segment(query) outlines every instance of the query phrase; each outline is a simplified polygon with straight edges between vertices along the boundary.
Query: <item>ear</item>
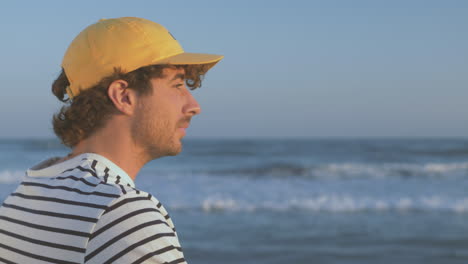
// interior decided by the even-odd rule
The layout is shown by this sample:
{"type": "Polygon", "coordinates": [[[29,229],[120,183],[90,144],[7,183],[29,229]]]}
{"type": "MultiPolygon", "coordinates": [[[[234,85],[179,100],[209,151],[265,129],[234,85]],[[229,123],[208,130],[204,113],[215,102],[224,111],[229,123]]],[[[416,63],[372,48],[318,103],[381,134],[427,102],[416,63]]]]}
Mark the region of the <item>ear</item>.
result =
{"type": "Polygon", "coordinates": [[[136,100],[137,100],[135,91],[131,89],[127,89],[129,84],[123,80],[116,80],[109,85],[108,91],[108,95],[111,100],[116,108],[121,112],[126,115],[133,115],[136,105],[136,100]]]}

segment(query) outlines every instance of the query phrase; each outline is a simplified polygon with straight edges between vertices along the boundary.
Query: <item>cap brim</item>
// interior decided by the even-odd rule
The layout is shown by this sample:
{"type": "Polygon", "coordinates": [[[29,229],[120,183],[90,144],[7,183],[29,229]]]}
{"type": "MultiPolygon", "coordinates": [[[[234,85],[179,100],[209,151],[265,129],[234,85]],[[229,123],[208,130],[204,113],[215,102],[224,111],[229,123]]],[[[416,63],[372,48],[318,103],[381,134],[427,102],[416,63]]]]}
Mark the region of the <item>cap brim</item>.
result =
{"type": "Polygon", "coordinates": [[[198,53],[182,53],[166,58],[157,61],[157,64],[172,64],[176,65],[197,64],[209,64],[209,69],[212,67],[224,57],[223,55],[208,54],[198,53]]]}

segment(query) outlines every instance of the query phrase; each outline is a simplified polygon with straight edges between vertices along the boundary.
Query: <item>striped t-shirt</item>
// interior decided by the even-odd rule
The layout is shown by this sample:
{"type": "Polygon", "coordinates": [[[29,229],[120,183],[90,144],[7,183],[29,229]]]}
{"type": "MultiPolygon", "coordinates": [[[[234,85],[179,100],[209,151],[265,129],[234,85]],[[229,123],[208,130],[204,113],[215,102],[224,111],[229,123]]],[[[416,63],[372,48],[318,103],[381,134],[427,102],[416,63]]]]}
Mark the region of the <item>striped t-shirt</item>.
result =
{"type": "Polygon", "coordinates": [[[21,184],[4,202],[0,208],[0,263],[113,263],[186,263],[173,223],[165,209],[158,200],[148,193],[136,189],[133,181],[124,171],[111,161],[97,154],[86,153],[60,163],[43,168],[59,158],[48,160],[28,170],[21,184]]]}

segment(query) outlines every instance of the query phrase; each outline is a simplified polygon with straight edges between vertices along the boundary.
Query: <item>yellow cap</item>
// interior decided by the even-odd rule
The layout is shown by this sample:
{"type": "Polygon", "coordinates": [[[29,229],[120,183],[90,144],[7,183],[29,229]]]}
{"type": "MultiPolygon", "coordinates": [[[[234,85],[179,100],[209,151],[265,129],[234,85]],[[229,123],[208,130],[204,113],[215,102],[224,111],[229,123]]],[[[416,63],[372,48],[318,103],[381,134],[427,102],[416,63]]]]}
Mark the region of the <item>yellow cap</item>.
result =
{"type": "Polygon", "coordinates": [[[83,90],[90,88],[96,84],[103,78],[112,74],[115,67],[119,67],[124,73],[129,72],[145,66],[157,64],[172,64],[176,65],[187,64],[210,64],[210,68],[224,57],[220,55],[193,53],[186,53],[178,42],[167,29],[161,25],[146,19],[131,17],[123,17],[112,19],[102,19],[86,28],[72,41],[65,54],[62,62],[62,66],[70,83],[67,93],[71,99],[83,90]]]}

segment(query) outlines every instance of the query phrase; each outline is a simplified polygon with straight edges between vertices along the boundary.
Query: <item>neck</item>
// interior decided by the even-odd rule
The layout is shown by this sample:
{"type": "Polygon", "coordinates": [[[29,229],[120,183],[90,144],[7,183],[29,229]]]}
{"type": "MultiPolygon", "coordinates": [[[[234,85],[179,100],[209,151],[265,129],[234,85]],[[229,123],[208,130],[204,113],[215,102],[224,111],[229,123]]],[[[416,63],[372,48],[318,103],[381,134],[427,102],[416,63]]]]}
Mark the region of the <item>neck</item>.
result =
{"type": "Polygon", "coordinates": [[[70,154],[60,161],[63,161],[84,153],[94,153],[105,157],[124,170],[134,181],[140,169],[150,160],[141,148],[136,145],[129,134],[125,133],[125,130],[119,129],[114,129],[111,124],[96,132],[91,136],[81,141],[75,146],[70,154]]]}

